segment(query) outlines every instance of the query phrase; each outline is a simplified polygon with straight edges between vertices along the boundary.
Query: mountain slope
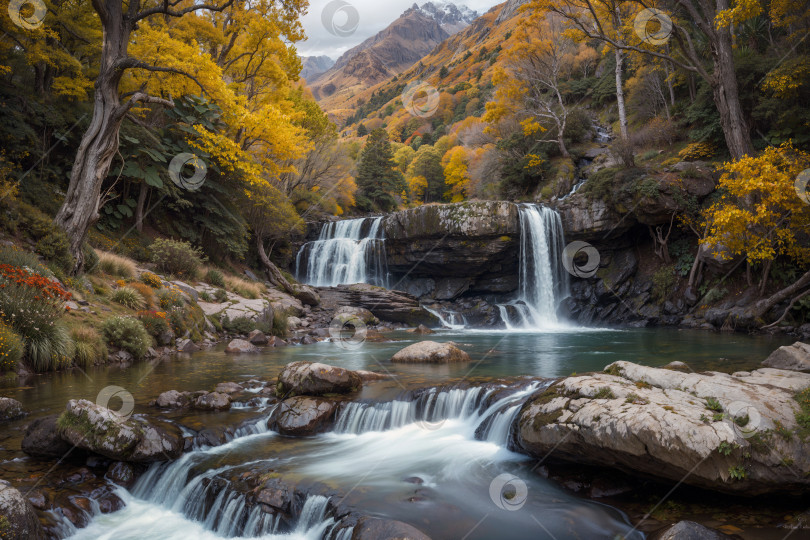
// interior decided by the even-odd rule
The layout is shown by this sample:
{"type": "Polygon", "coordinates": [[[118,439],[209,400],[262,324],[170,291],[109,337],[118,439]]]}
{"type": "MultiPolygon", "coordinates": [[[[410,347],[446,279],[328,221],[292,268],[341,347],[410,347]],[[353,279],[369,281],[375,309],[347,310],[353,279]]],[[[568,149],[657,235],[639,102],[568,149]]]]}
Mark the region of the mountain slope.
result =
{"type": "Polygon", "coordinates": [[[312,56],[310,57],[302,57],[302,68],[300,76],[309,82],[313,82],[322,74],[329,70],[335,63],[333,59],[327,56],[312,56]]]}
{"type": "Polygon", "coordinates": [[[415,4],[384,30],[343,54],[331,69],[317,78],[311,86],[314,95],[324,109],[330,113],[338,109],[345,109],[347,103],[359,93],[404,71],[422,58],[457,30],[466,26],[477,14],[467,8],[460,8],[451,4],[426,3],[421,7],[415,4]]]}

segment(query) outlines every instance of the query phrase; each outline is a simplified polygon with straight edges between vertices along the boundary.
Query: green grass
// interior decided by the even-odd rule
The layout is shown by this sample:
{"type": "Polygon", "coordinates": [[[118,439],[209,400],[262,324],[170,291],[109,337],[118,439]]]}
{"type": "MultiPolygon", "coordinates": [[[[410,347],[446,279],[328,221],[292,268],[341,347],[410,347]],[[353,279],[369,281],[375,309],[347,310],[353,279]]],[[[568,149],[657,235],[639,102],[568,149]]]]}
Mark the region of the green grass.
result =
{"type": "Polygon", "coordinates": [[[615,395],[609,387],[601,387],[594,396],[594,399],[615,399],[615,395]]]}

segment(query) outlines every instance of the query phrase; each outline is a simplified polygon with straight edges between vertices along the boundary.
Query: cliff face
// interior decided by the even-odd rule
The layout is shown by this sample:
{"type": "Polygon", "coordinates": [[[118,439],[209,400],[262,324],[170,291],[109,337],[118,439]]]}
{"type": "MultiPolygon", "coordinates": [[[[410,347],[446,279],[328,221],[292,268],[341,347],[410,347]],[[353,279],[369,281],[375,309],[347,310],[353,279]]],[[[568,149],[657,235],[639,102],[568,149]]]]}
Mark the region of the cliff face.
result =
{"type": "Polygon", "coordinates": [[[465,293],[509,293],[517,288],[519,241],[520,230],[517,205],[508,202],[492,201],[424,206],[394,213],[386,217],[383,223],[389,268],[399,288],[420,296],[429,295],[438,299],[450,299],[465,293]]]}

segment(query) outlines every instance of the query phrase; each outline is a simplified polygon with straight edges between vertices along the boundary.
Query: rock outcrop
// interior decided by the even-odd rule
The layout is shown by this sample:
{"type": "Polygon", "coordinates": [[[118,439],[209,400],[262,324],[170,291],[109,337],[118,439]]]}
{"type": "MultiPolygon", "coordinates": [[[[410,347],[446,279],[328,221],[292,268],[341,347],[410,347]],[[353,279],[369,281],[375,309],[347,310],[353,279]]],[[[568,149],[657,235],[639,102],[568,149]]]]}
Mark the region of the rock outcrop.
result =
{"type": "Polygon", "coordinates": [[[359,391],[363,385],[361,377],[353,371],[338,367],[324,364],[301,361],[287,364],[278,377],[277,393],[282,397],[302,395],[318,396],[328,394],[346,394],[359,391]]]}
{"type": "Polygon", "coordinates": [[[440,343],[429,341],[422,341],[409,346],[396,353],[390,360],[395,363],[419,363],[440,364],[462,362],[469,362],[470,358],[468,354],[456,346],[454,342],[440,343]]]}
{"type": "Polygon", "coordinates": [[[242,339],[233,339],[227,346],[225,352],[229,354],[244,354],[255,353],[260,352],[258,348],[250,342],[242,339]]]}
{"type": "Polygon", "coordinates": [[[156,420],[147,420],[133,417],[126,418],[109,409],[86,400],[69,400],[66,410],[57,421],[59,437],[66,442],[77,447],[118,461],[137,462],[155,462],[175,459],[181,455],[184,447],[182,431],[173,424],[156,420]]]}
{"type": "Polygon", "coordinates": [[[24,437],[21,443],[21,448],[23,452],[31,456],[42,458],[62,458],[70,452],[73,446],[64,441],[59,435],[57,424],[57,415],[51,415],[34,420],[28,424],[24,437]]]}
{"type": "Polygon", "coordinates": [[[45,534],[33,508],[23,495],[7,481],[0,480],[0,515],[3,519],[0,529],[0,537],[6,540],[39,540],[45,538],[45,534]]]}
{"type": "Polygon", "coordinates": [[[763,366],[778,369],[798,371],[810,371],[810,344],[798,342],[790,346],[782,346],[772,353],[762,364],[763,366]]]}
{"type": "Polygon", "coordinates": [[[369,311],[377,318],[383,321],[407,324],[413,326],[421,324],[431,325],[438,324],[438,319],[423,308],[415,296],[399,291],[394,291],[371,285],[363,284],[356,284],[320,289],[322,304],[337,307],[349,306],[363,308],[369,311]]]}
{"type": "Polygon", "coordinates": [[[455,298],[467,292],[507,293],[516,290],[520,230],[517,205],[502,201],[460,203],[445,205],[427,205],[394,213],[383,220],[389,271],[397,278],[407,275],[407,279],[398,287],[421,297],[428,297],[440,300],[455,298]],[[503,279],[511,275],[515,279],[503,279]]]}
{"type": "Polygon", "coordinates": [[[517,430],[517,446],[535,457],[550,455],[551,459],[623,469],[628,472],[730,493],[753,495],[774,492],[805,492],[810,489],[810,480],[804,472],[810,469],[810,443],[801,436],[796,416],[801,412],[794,395],[810,386],[810,375],[766,368],[732,375],[711,372],[700,374],[646,367],[626,362],[616,362],[606,368],[606,372],[565,378],[527,401],[519,415],[517,430]]]}
{"type": "Polygon", "coordinates": [[[268,421],[268,427],[275,430],[284,435],[295,436],[308,436],[324,431],[331,426],[338,405],[334,402],[323,398],[306,396],[297,396],[282,401],[273,415],[268,421]]]}
{"type": "Polygon", "coordinates": [[[14,399],[5,397],[0,397],[0,421],[10,420],[22,417],[25,413],[22,404],[18,401],[14,399]]]}

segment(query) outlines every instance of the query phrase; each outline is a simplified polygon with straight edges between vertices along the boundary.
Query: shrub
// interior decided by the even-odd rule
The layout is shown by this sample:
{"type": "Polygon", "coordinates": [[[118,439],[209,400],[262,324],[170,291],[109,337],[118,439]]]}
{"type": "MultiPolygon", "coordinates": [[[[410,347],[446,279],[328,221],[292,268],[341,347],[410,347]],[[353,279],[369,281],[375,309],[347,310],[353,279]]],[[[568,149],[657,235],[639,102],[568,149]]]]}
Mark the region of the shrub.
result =
{"type": "Polygon", "coordinates": [[[229,276],[224,278],[228,290],[238,295],[248,299],[258,299],[265,290],[264,286],[257,282],[250,281],[236,277],[229,276]]]}
{"type": "Polygon", "coordinates": [[[615,399],[615,395],[609,387],[602,387],[594,394],[594,399],[615,399]]]}
{"type": "Polygon", "coordinates": [[[53,230],[38,240],[36,244],[36,251],[42,255],[47,260],[53,263],[65,272],[70,272],[74,266],[75,260],[70,251],[70,244],[68,239],[64,232],[60,230],[53,230]]]}
{"type": "Polygon", "coordinates": [[[217,303],[222,303],[226,302],[228,298],[227,293],[224,289],[217,289],[214,294],[214,299],[215,299],[217,303]]]}
{"type": "Polygon", "coordinates": [[[106,362],[108,353],[107,347],[102,338],[95,329],[87,327],[77,327],[71,330],[72,338],[75,344],[74,362],[78,367],[86,368],[98,364],[102,364],[106,362]]]}
{"type": "Polygon", "coordinates": [[[156,297],[155,290],[150,286],[143,283],[134,282],[127,285],[131,288],[135,290],[142,296],[146,303],[146,307],[156,305],[156,297]]]}
{"type": "Polygon", "coordinates": [[[113,301],[131,309],[142,309],[146,306],[146,301],[142,295],[134,288],[129,286],[125,286],[114,291],[111,298],[113,301]]]}
{"type": "Polygon", "coordinates": [[[232,320],[225,317],[221,320],[222,326],[225,330],[231,333],[247,334],[256,329],[257,329],[257,325],[255,321],[243,316],[244,317],[238,317],[232,320]]]}
{"type": "Polygon", "coordinates": [[[715,146],[711,143],[705,142],[698,142],[690,144],[680,151],[678,155],[683,161],[693,161],[709,159],[715,155],[717,150],[715,146]]]}
{"type": "Polygon", "coordinates": [[[203,262],[203,254],[199,249],[195,248],[188,242],[168,239],[156,239],[151,246],[152,256],[152,261],[157,265],[159,269],[173,275],[192,278],[196,278],[197,273],[203,262]]]}
{"type": "Polygon", "coordinates": [[[164,310],[168,310],[174,307],[181,307],[183,304],[182,294],[177,289],[162,289],[156,292],[159,307],[164,310]]]}
{"type": "Polygon", "coordinates": [[[652,294],[653,298],[658,302],[663,302],[670,296],[676,284],[676,276],[672,266],[666,266],[655,272],[652,279],[653,283],[652,294]]]}
{"type": "Polygon", "coordinates": [[[205,278],[206,282],[216,287],[222,288],[226,286],[224,277],[223,273],[218,270],[214,269],[208,269],[205,278]]]}
{"type": "Polygon", "coordinates": [[[99,257],[98,269],[105,274],[112,276],[130,279],[134,277],[136,268],[134,261],[113,253],[101,251],[99,257]]]}
{"type": "Polygon", "coordinates": [[[0,264],[0,318],[22,335],[26,342],[42,333],[59,321],[66,311],[65,304],[72,296],[57,282],[23,268],[0,264]]]}
{"type": "Polygon", "coordinates": [[[282,338],[286,337],[288,330],[288,317],[285,313],[280,310],[275,310],[270,333],[275,336],[282,338]]]}
{"type": "Polygon", "coordinates": [[[51,273],[45,266],[41,264],[37,256],[33,253],[19,249],[13,246],[11,247],[4,247],[0,248],[0,264],[4,264],[22,268],[27,268],[40,275],[51,278],[53,277],[51,273]]]}
{"type": "Polygon", "coordinates": [[[162,289],[162,281],[160,277],[155,274],[151,272],[143,272],[140,277],[141,281],[145,284],[155,289],[162,289]]]}
{"type": "Polygon", "coordinates": [[[23,356],[24,350],[24,344],[22,338],[8,326],[0,321],[0,373],[5,372],[15,371],[23,356]]]}
{"type": "Polygon", "coordinates": [[[37,372],[43,372],[57,370],[69,366],[73,359],[75,352],[75,346],[68,330],[61,321],[44,327],[35,334],[26,339],[26,352],[25,357],[30,368],[37,372]]]}
{"type": "Polygon", "coordinates": [[[149,334],[154,337],[158,337],[165,332],[170,330],[170,326],[168,321],[166,312],[154,311],[141,311],[137,313],[139,319],[146,329],[149,334]]]}
{"type": "Polygon", "coordinates": [[[137,319],[129,317],[113,317],[103,322],[102,331],[108,343],[130,353],[136,358],[141,359],[147,354],[149,348],[152,344],[152,339],[143,324],[137,319]]]}
{"type": "Polygon", "coordinates": [[[99,263],[99,257],[97,253],[94,248],[87,243],[85,243],[82,250],[84,257],[84,267],[85,271],[93,269],[97,267],[99,263]]]}

